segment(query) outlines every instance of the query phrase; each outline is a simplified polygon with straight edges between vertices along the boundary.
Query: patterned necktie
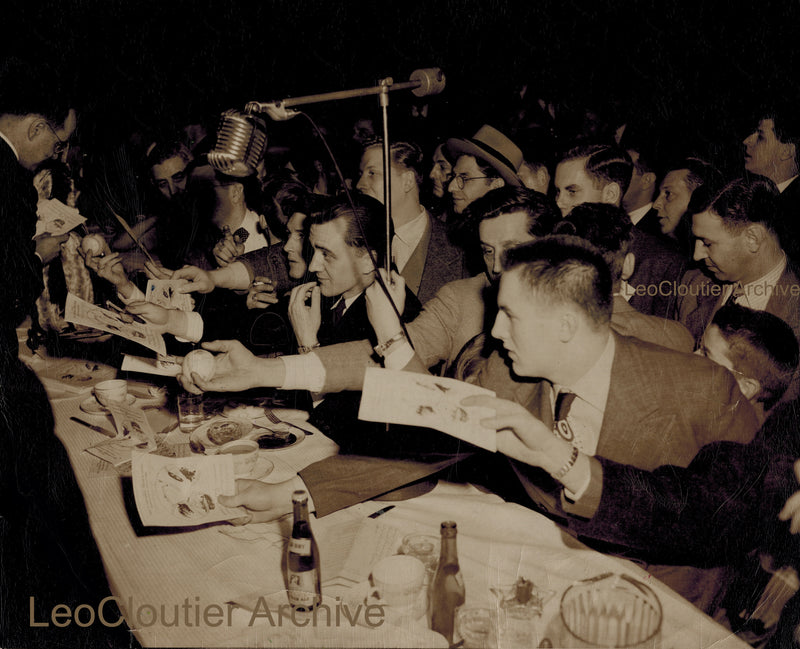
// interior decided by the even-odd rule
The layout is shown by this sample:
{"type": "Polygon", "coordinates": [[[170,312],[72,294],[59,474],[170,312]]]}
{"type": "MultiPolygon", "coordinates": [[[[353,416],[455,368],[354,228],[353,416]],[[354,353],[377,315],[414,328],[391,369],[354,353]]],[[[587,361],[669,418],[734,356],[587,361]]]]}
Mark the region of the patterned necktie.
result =
{"type": "Polygon", "coordinates": [[[554,421],[554,434],[570,442],[574,442],[575,438],[572,428],[567,420],[571,406],[577,396],[575,393],[567,391],[559,391],[556,395],[554,421]]]}
{"type": "Polygon", "coordinates": [[[244,227],[240,227],[233,233],[233,237],[236,242],[240,244],[244,244],[250,235],[250,234],[244,227]]]}

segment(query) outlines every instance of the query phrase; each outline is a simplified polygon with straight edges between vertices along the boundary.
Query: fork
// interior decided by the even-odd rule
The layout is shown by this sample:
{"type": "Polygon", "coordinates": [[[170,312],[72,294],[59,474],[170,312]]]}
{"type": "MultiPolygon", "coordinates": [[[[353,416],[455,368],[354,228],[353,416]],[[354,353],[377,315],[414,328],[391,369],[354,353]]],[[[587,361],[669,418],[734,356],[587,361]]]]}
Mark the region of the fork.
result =
{"type": "Polygon", "coordinates": [[[264,412],[266,417],[271,423],[275,424],[279,424],[284,423],[281,419],[279,419],[269,407],[264,407],[264,412]]]}

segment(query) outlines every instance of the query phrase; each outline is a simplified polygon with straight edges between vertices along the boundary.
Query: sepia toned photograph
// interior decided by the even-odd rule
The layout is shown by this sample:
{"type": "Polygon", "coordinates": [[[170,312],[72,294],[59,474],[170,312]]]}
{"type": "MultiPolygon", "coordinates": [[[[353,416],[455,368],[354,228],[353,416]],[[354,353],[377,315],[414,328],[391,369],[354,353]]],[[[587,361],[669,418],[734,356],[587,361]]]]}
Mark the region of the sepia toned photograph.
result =
{"type": "Polygon", "coordinates": [[[800,646],[800,225],[800,4],[790,0],[756,3],[463,0],[324,3],[320,0],[36,0],[9,0],[0,10],[0,304],[0,648],[433,648],[789,649],[800,646]]]}

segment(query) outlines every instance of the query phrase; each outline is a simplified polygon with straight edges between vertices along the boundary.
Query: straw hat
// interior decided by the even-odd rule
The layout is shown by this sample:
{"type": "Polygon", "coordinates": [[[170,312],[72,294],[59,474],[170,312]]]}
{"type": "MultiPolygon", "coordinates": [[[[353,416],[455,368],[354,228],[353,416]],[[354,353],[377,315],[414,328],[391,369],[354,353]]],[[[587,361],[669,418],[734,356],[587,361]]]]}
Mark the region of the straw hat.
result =
{"type": "Polygon", "coordinates": [[[518,186],[523,185],[517,174],[523,160],[523,153],[512,141],[499,131],[491,126],[484,124],[472,138],[451,138],[447,140],[446,147],[455,161],[461,155],[468,155],[473,156],[492,166],[500,175],[507,184],[518,186]]]}

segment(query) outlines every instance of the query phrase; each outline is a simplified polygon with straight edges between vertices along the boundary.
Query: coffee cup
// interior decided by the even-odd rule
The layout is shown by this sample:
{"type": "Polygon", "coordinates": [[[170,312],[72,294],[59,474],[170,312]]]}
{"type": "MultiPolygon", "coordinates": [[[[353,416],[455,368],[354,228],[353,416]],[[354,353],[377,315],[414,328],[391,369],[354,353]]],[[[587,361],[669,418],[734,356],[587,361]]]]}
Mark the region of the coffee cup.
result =
{"type": "Polygon", "coordinates": [[[426,572],[424,564],[415,557],[403,555],[395,555],[382,559],[376,563],[372,570],[369,581],[372,589],[370,596],[396,612],[402,611],[413,619],[425,613],[427,606],[424,588],[423,589],[426,572]]]}
{"type": "Polygon", "coordinates": [[[227,443],[220,447],[218,453],[233,456],[234,471],[237,476],[243,476],[249,474],[255,466],[258,456],[258,452],[259,446],[255,441],[247,439],[239,439],[227,443]]]}
{"type": "Polygon", "coordinates": [[[107,406],[113,403],[124,403],[127,397],[127,385],[126,380],[116,379],[99,382],[95,385],[94,392],[96,400],[103,406],[107,406]]]}

